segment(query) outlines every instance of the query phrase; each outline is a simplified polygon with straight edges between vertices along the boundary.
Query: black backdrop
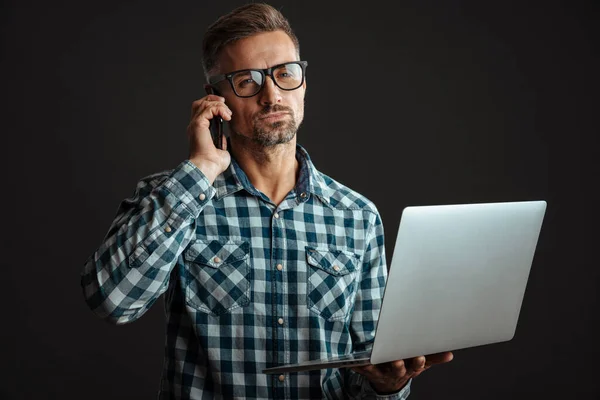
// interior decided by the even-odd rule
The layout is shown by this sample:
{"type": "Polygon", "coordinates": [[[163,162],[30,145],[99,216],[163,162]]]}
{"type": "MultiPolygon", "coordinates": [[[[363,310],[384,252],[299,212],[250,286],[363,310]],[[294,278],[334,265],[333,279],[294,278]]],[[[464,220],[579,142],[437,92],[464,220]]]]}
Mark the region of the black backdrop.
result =
{"type": "MultiPolygon", "coordinates": [[[[597,241],[593,188],[598,185],[597,154],[590,137],[598,133],[598,42],[594,40],[599,9],[593,2],[541,2],[536,6],[515,2],[395,2],[372,1],[353,4],[342,1],[271,2],[289,18],[300,39],[302,58],[309,61],[306,115],[298,137],[321,170],[369,197],[379,207],[386,229],[387,256],[389,261],[402,207],[409,205],[540,199],[549,203],[515,337],[511,342],[456,351],[453,363],[432,369],[414,381],[412,399],[528,399],[599,399],[599,395],[598,262],[592,253],[597,241]]],[[[149,2],[5,1],[0,5],[2,89],[2,242],[3,299],[1,399],[147,399],[156,397],[162,363],[164,326],[162,302],[134,324],[116,327],[96,318],[85,306],[79,284],[80,269],[107,230],[120,201],[131,194],[139,177],[175,166],[188,155],[185,133],[191,102],[203,96],[200,43],[207,25],[242,1],[149,2]]]]}

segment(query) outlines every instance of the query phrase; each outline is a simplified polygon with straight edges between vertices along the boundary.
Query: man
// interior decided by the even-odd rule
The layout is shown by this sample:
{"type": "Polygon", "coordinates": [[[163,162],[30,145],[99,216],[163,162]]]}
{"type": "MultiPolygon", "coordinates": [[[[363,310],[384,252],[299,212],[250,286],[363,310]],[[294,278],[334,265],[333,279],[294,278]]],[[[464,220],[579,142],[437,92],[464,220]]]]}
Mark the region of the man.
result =
{"type": "Polygon", "coordinates": [[[97,314],[119,325],[138,319],[164,292],[167,322],[166,356],[159,399],[251,398],[407,398],[411,379],[433,364],[451,361],[451,352],[380,365],[347,369],[330,369],[272,376],[260,372],[266,367],[368,349],[372,343],[386,279],[383,227],[376,206],[364,197],[317,171],[305,150],[296,143],[296,133],[303,119],[306,63],[300,60],[298,41],[284,16],[266,4],[249,4],[221,17],[208,29],[204,42],[204,69],[213,94],[193,102],[189,130],[190,156],[173,170],[141,179],[133,196],[124,200],[102,244],[85,264],[82,280],[86,301],[97,314]],[[214,145],[209,129],[210,121],[218,118],[229,122],[229,142],[222,140],[223,151],[214,145]]]}

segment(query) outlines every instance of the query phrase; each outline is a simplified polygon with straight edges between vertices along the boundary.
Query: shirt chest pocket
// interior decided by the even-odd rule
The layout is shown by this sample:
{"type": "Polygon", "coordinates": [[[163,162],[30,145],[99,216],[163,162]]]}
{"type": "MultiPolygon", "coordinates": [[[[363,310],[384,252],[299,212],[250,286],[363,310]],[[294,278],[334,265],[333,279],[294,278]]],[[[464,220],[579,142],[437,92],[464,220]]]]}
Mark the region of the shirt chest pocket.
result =
{"type": "Polygon", "coordinates": [[[317,248],[306,246],[306,253],[308,268],[307,300],[309,309],[330,321],[343,320],[347,318],[354,303],[357,289],[357,279],[359,272],[359,256],[351,252],[337,249],[317,248]]]}
{"type": "Polygon", "coordinates": [[[197,241],[190,245],[184,254],[185,266],[185,285],[186,301],[188,305],[200,311],[215,315],[220,315],[249,304],[251,296],[250,291],[250,277],[251,271],[250,264],[249,243],[241,241],[197,241]]]}

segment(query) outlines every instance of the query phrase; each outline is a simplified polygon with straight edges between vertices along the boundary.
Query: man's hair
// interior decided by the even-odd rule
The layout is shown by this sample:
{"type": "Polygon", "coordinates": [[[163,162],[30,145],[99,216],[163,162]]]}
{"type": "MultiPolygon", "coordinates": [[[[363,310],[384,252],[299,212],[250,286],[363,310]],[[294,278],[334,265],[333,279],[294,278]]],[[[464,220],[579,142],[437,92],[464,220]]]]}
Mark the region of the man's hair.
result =
{"type": "Polygon", "coordinates": [[[262,33],[277,31],[283,31],[290,37],[295,46],[298,57],[300,52],[298,39],[292,30],[288,20],[276,8],[264,3],[251,3],[239,7],[227,14],[222,16],[209,26],[205,34],[203,41],[203,67],[206,78],[218,67],[217,62],[217,58],[225,46],[238,40],[262,33]]]}

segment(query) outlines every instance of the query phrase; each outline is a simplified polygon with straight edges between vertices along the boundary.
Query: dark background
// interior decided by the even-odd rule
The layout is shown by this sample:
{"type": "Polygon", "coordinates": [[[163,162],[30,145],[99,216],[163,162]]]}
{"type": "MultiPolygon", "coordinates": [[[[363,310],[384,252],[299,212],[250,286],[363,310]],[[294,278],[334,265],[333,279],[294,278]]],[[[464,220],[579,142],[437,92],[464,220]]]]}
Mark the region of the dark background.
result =
{"type": "MultiPolygon", "coordinates": [[[[298,136],[319,169],[369,197],[379,207],[386,229],[387,256],[389,262],[402,208],[409,205],[541,199],[549,202],[515,338],[509,342],[456,351],[454,362],[428,371],[414,382],[412,399],[600,399],[598,306],[599,266],[596,257],[598,218],[592,191],[598,184],[597,151],[591,140],[598,132],[598,3],[563,2],[442,2],[387,2],[371,0],[354,5],[344,1],[271,2],[287,16],[300,39],[302,59],[309,60],[306,116],[298,136]]],[[[162,364],[164,332],[162,302],[134,324],[117,327],[96,318],[84,303],[79,282],[81,267],[105,234],[121,200],[131,194],[139,178],[175,166],[187,156],[186,128],[192,101],[204,95],[200,43],[207,25],[242,1],[121,2],[5,1],[0,5],[2,94],[2,251],[3,291],[1,399],[150,399],[156,396],[162,364]]]]}

